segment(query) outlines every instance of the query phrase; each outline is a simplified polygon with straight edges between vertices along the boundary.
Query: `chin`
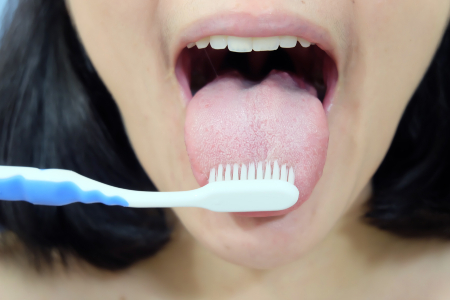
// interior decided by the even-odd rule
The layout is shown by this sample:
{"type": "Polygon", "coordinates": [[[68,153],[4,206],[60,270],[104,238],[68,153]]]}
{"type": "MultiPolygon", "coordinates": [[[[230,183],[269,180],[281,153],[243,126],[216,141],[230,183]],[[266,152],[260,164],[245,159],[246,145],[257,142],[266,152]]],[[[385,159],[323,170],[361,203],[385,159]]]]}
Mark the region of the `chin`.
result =
{"type": "Polygon", "coordinates": [[[240,216],[233,213],[219,213],[197,208],[173,208],[183,224],[198,242],[222,259],[233,264],[252,269],[275,269],[287,264],[292,263],[306,255],[326,234],[327,222],[317,224],[314,215],[315,206],[313,201],[308,201],[298,209],[282,215],[265,217],[254,217],[240,216]]]}

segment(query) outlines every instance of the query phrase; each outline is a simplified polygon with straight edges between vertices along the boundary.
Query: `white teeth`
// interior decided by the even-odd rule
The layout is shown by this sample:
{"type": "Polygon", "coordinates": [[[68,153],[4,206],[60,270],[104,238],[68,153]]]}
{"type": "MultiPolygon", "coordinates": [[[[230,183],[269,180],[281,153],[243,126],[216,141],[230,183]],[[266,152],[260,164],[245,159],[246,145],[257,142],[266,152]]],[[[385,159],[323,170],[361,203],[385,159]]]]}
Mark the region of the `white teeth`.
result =
{"type": "Polygon", "coordinates": [[[253,38],[253,50],[256,51],[272,51],[278,49],[278,48],[280,44],[280,40],[278,36],[274,37],[257,37],[253,38]]]}
{"type": "Polygon", "coordinates": [[[221,36],[211,36],[210,39],[210,44],[213,49],[224,49],[227,47],[228,43],[228,37],[223,35],[219,35],[221,36]]]}
{"type": "Polygon", "coordinates": [[[236,37],[232,36],[228,36],[228,49],[233,52],[241,52],[239,53],[247,52],[251,52],[252,50],[252,38],[236,37]]]}
{"type": "Polygon", "coordinates": [[[207,47],[210,41],[210,39],[211,38],[207,37],[205,38],[204,38],[196,42],[196,44],[198,48],[198,49],[202,49],[207,47]]]}
{"type": "Polygon", "coordinates": [[[298,40],[302,47],[306,48],[310,46],[311,44],[310,42],[302,38],[298,38],[298,40]]]}
{"type": "Polygon", "coordinates": [[[292,48],[296,46],[297,42],[297,38],[293,36],[281,36],[280,39],[280,47],[285,48],[292,48]]]}
{"type": "Polygon", "coordinates": [[[293,36],[284,36],[262,37],[241,37],[221,35],[216,35],[214,36],[206,37],[194,43],[189,43],[186,48],[193,48],[196,44],[199,50],[207,47],[210,44],[213,49],[224,49],[228,46],[229,51],[244,53],[242,52],[261,51],[273,51],[279,48],[292,48],[296,46],[298,41],[302,47],[306,48],[314,44],[302,38],[293,36]]]}
{"type": "Polygon", "coordinates": [[[293,167],[288,168],[286,164],[284,164],[280,167],[277,161],[273,161],[273,165],[269,160],[264,163],[259,161],[255,166],[255,163],[250,163],[247,168],[246,164],[240,165],[236,163],[232,165],[228,164],[225,165],[221,164],[217,167],[217,174],[216,172],[216,168],[210,169],[209,180],[209,184],[217,181],[256,180],[280,180],[294,184],[295,180],[295,176],[293,167]]]}

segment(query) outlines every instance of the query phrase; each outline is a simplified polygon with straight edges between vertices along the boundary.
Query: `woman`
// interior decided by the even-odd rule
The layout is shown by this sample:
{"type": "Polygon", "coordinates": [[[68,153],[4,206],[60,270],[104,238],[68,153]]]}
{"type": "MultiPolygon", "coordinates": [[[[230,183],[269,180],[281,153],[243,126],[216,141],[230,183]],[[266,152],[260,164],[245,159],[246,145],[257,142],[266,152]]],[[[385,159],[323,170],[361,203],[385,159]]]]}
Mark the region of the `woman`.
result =
{"type": "Polygon", "coordinates": [[[0,52],[0,164],[69,169],[96,180],[128,189],[170,191],[191,190],[207,183],[210,169],[225,164],[278,161],[294,167],[300,198],[295,206],[285,211],[241,214],[217,213],[197,208],[155,209],[144,210],[77,204],[57,208],[6,202],[0,203],[0,223],[4,227],[0,274],[0,299],[449,299],[450,291],[447,278],[450,274],[449,209],[449,112],[450,33],[447,29],[450,2],[417,0],[375,1],[278,1],[136,0],[132,1],[66,0],[22,0],[5,32],[0,52]],[[23,253],[31,253],[39,273],[19,261],[23,253]]]}

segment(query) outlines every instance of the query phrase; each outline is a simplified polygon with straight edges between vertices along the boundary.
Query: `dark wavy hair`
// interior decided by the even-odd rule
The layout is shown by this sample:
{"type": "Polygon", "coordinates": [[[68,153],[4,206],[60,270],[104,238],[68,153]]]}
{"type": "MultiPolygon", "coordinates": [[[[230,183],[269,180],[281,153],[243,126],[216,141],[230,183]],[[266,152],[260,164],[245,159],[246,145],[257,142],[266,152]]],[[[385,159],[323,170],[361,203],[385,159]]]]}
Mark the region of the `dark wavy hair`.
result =
{"type": "MultiPolygon", "coordinates": [[[[152,191],[156,190],[139,163],[128,140],[115,102],[95,71],[82,46],[72,25],[63,0],[21,0],[6,28],[0,47],[0,165],[11,165],[69,169],[93,179],[122,188],[152,191]]],[[[368,212],[363,218],[375,226],[401,236],[450,238],[450,185],[446,180],[450,175],[450,125],[449,121],[450,89],[449,79],[450,63],[450,31],[448,30],[427,72],[405,111],[392,144],[383,162],[373,178],[374,195],[368,204],[368,212]]],[[[122,269],[159,251],[169,240],[171,228],[162,209],[136,209],[106,206],[101,204],[74,204],[61,207],[36,206],[23,202],[0,201],[0,223],[7,232],[13,233],[39,261],[51,262],[55,250],[63,256],[69,254],[82,258],[97,267],[110,270],[122,269]]]]}
{"type": "MultiPolygon", "coordinates": [[[[64,0],[24,0],[19,2],[12,19],[4,34],[0,50],[0,165],[34,166],[40,168],[55,168],[68,169],[98,181],[118,187],[152,192],[156,189],[137,160],[126,135],[118,108],[92,66],[78,39],[66,9],[64,0]]],[[[116,206],[74,204],[61,207],[37,206],[22,202],[10,202],[0,201],[0,223],[6,230],[14,233],[34,255],[35,263],[43,260],[50,263],[55,249],[61,254],[71,253],[98,267],[112,270],[124,268],[137,261],[154,254],[168,242],[171,232],[162,209],[135,209],[116,206]]]]}

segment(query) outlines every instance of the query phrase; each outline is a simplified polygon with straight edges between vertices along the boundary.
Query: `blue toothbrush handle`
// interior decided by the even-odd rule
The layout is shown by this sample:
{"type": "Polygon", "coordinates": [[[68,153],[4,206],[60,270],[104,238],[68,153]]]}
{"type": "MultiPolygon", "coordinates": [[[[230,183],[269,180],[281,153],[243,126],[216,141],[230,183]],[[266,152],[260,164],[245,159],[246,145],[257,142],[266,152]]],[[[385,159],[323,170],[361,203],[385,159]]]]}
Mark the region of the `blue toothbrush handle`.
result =
{"type": "Polygon", "coordinates": [[[114,188],[80,175],[72,171],[56,169],[48,169],[44,170],[28,167],[20,167],[0,166],[0,200],[15,201],[24,201],[39,205],[61,206],[77,202],[86,203],[103,203],[109,205],[118,205],[127,207],[128,203],[125,199],[113,193],[109,197],[99,190],[99,186],[114,188]]]}
{"type": "Polygon", "coordinates": [[[0,166],[0,200],[15,201],[26,201],[33,204],[57,206],[65,205],[77,202],[86,203],[102,203],[108,205],[118,205],[126,207],[146,208],[153,207],[199,207],[219,212],[271,211],[285,209],[295,204],[299,195],[299,191],[293,184],[279,180],[234,180],[213,182],[195,190],[174,192],[155,192],[127,190],[107,185],[93,180],[68,170],[54,169],[41,170],[36,168],[0,166]]]}

